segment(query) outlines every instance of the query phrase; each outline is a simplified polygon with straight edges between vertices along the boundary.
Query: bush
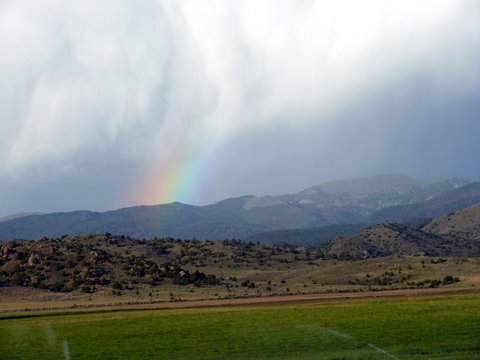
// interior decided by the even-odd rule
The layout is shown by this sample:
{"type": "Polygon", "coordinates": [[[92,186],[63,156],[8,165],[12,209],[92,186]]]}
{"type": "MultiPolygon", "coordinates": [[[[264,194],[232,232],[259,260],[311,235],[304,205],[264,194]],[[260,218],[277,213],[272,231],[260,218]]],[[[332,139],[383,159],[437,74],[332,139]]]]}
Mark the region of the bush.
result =
{"type": "Polygon", "coordinates": [[[14,275],[13,279],[12,281],[14,285],[21,286],[26,286],[28,277],[27,276],[24,272],[16,272],[14,275]]]}
{"type": "Polygon", "coordinates": [[[84,293],[93,293],[93,289],[89,286],[84,286],[82,287],[81,288],[81,292],[84,293]]]}
{"type": "Polygon", "coordinates": [[[15,257],[18,260],[26,260],[28,257],[29,256],[27,252],[21,251],[17,253],[15,257]]]}
{"type": "Polygon", "coordinates": [[[254,282],[249,280],[246,280],[242,282],[241,281],[241,285],[242,287],[255,288],[256,286],[254,282]]]}
{"type": "Polygon", "coordinates": [[[50,289],[51,291],[60,292],[68,291],[68,289],[66,287],[64,282],[62,281],[56,281],[52,286],[51,284],[50,289]]]}
{"type": "Polygon", "coordinates": [[[112,289],[117,290],[122,290],[122,288],[123,288],[121,283],[117,281],[114,281],[112,284],[112,289]]]}
{"type": "Polygon", "coordinates": [[[442,280],[442,285],[446,285],[457,282],[460,280],[458,279],[460,278],[456,277],[455,278],[450,275],[446,275],[442,280]]]}

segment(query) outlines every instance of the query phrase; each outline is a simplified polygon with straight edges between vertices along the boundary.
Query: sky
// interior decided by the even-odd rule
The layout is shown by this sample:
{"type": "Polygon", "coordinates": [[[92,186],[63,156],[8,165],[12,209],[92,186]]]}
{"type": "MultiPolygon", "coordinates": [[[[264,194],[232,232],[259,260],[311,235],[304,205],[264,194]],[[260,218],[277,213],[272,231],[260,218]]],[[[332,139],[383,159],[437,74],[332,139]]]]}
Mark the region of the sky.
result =
{"type": "Polygon", "coordinates": [[[325,181],[368,175],[396,173],[425,178],[454,176],[480,181],[480,4],[477,0],[363,1],[264,0],[260,1],[174,0],[170,1],[138,0],[69,1],[55,0],[0,0],[0,216],[22,211],[105,210],[134,205],[176,202],[203,205],[233,196],[292,193],[325,181]]]}

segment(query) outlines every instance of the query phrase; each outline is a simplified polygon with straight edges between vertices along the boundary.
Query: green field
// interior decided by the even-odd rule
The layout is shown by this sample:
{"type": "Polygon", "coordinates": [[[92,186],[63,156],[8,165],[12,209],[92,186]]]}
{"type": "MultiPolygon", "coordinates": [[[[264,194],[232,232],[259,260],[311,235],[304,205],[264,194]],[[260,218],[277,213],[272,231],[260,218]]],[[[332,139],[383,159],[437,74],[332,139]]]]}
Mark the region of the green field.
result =
{"type": "Polygon", "coordinates": [[[453,296],[364,300],[348,300],[303,304],[263,305],[223,308],[97,312],[68,314],[0,314],[0,359],[107,359],[114,358],[139,359],[364,359],[480,359],[480,295],[457,295],[453,296]]]}

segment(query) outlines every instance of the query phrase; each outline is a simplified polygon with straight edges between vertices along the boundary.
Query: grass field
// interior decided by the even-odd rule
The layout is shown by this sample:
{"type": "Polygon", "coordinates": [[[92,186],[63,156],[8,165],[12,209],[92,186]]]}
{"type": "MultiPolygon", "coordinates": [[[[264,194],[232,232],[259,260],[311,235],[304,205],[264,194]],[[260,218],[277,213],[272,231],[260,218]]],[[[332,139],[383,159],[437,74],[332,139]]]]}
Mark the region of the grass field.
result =
{"type": "Polygon", "coordinates": [[[480,359],[480,294],[446,296],[365,300],[347,300],[304,304],[300,303],[214,308],[101,312],[66,314],[47,314],[17,313],[0,315],[0,359],[101,359],[114,358],[139,359],[343,359],[480,359]]]}

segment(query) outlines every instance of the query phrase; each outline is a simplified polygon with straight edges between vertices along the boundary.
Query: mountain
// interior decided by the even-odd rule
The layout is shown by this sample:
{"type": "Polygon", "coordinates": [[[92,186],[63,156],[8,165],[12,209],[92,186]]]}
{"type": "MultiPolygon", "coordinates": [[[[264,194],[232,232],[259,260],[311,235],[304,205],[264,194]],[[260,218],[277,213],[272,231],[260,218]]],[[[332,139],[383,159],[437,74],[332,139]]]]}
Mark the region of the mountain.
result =
{"type": "Polygon", "coordinates": [[[40,212],[20,212],[13,214],[3,217],[0,218],[0,222],[7,221],[20,218],[27,216],[34,215],[38,215],[43,214],[40,212]]]}
{"type": "Polygon", "coordinates": [[[365,217],[382,208],[398,205],[410,204],[438,197],[469,184],[471,181],[453,178],[431,180],[417,179],[401,175],[384,175],[331,182],[311,187],[295,194],[257,197],[249,196],[227,199],[217,203],[205,206],[195,206],[178,203],[150,206],[139,206],[104,212],[80,211],[25,216],[0,222],[0,238],[38,239],[43,236],[58,237],[64,234],[77,235],[91,233],[104,233],[121,234],[139,238],[170,237],[190,239],[216,239],[237,238],[244,239],[260,233],[271,231],[289,229],[300,229],[337,224],[343,225],[363,222],[365,217]]]}
{"type": "MultiPolygon", "coordinates": [[[[392,223],[401,223],[413,227],[422,226],[432,218],[450,213],[465,208],[474,204],[480,204],[480,182],[475,182],[460,187],[428,200],[412,204],[400,205],[385,208],[375,212],[365,218],[364,223],[350,224],[336,224],[310,228],[279,230],[252,235],[248,240],[256,242],[267,243],[286,243],[291,245],[308,246],[319,246],[336,237],[351,235],[364,230],[373,224],[392,223]]],[[[471,226],[480,228],[480,224],[475,224],[473,221],[471,226]]],[[[473,233],[470,230],[469,234],[470,238],[473,233]]],[[[427,231],[433,233],[435,231],[427,231]]],[[[480,236],[480,233],[475,235],[480,236]]]]}
{"type": "Polygon", "coordinates": [[[412,222],[419,223],[428,219],[453,212],[475,204],[480,203],[480,182],[473,182],[450,191],[428,200],[412,204],[397,205],[379,210],[366,217],[365,222],[372,224],[390,222],[407,223],[412,222]]]}
{"type": "Polygon", "coordinates": [[[470,181],[456,178],[440,179],[418,179],[402,175],[382,175],[371,177],[365,177],[347,180],[343,180],[331,182],[309,188],[297,194],[282,196],[291,203],[316,205],[316,207],[325,207],[350,208],[355,209],[363,215],[367,215],[376,210],[397,205],[414,203],[426,200],[437,196],[447,191],[467,185],[470,181]]]}
{"type": "Polygon", "coordinates": [[[438,256],[480,256],[480,204],[440,217],[434,218],[420,229],[414,229],[398,224],[383,224],[375,225],[360,233],[335,238],[326,244],[323,249],[328,256],[343,259],[360,259],[387,256],[408,256],[415,255],[438,256]]]}

